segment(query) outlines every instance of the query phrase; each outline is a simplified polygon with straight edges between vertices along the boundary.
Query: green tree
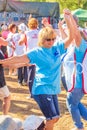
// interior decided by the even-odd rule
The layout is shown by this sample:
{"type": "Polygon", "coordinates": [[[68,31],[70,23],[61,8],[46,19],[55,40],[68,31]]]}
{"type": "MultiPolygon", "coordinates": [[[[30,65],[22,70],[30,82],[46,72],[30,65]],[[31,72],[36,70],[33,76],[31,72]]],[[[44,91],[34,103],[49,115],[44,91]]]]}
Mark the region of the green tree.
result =
{"type": "Polygon", "coordinates": [[[84,1],[83,8],[86,9],[87,9],[87,0],[85,3],[84,1]]]}
{"type": "Polygon", "coordinates": [[[70,10],[74,10],[78,8],[82,8],[87,9],[87,1],[85,0],[74,0],[76,1],[68,0],[56,0],[56,2],[59,2],[60,6],[60,12],[62,12],[64,8],[69,8],[70,10]],[[83,7],[83,5],[84,5],[84,6],[83,7]]]}

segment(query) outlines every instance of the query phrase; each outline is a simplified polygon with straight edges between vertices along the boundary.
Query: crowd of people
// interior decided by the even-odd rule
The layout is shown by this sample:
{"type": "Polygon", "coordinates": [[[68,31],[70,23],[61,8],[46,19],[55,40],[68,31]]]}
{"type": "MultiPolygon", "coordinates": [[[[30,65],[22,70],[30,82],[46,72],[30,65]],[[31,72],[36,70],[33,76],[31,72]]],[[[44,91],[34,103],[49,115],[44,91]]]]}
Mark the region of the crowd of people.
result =
{"type": "Polygon", "coordinates": [[[6,38],[5,38],[1,36],[0,39],[0,45],[7,46],[7,50],[8,58],[3,59],[5,56],[1,48],[0,51],[0,72],[3,77],[0,76],[0,94],[2,93],[4,100],[3,114],[7,114],[9,110],[10,106],[10,93],[7,86],[6,86],[3,66],[7,66],[10,68],[9,73],[10,77],[12,74],[12,69],[14,69],[14,72],[17,73],[19,86],[20,85],[26,84],[29,86],[29,90],[31,94],[31,96],[37,103],[39,107],[46,119],[45,125],[43,129],[46,130],[53,130],[54,128],[54,124],[57,123],[60,117],[60,113],[58,99],[58,95],[60,94],[61,90],[60,81],[61,83],[61,66],[63,69],[63,73],[64,71],[63,79],[65,80],[62,80],[65,88],[67,92],[66,103],[67,108],[71,115],[75,128],[71,130],[85,130],[85,129],[81,120],[81,118],[87,120],[87,110],[85,106],[81,103],[81,99],[82,99],[85,93],[87,93],[86,79],[87,75],[86,67],[87,61],[87,38],[86,34],[81,27],[78,27],[77,21],[76,17],[72,15],[69,9],[66,9],[63,11],[64,15],[64,20],[58,22],[58,31],[55,31],[51,24],[49,24],[48,20],[45,18],[42,19],[42,25],[43,25],[41,29],[39,29],[38,20],[35,18],[29,18],[28,25],[28,26],[23,23],[19,25],[13,24],[9,25],[9,33],[8,33],[6,38]],[[18,29],[18,31],[15,30],[18,29]],[[63,27],[64,24],[64,29],[63,27]]]}

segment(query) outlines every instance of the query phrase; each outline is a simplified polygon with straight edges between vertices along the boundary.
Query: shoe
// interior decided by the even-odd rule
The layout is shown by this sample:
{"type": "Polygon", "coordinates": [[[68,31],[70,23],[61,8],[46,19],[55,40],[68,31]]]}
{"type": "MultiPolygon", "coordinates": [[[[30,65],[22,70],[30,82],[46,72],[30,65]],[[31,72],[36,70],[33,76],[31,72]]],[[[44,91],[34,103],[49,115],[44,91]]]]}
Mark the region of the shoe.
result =
{"type": "Polygon", "coordinates": [[[27,86],[27,82],[23,82],[23,84],[22,82],[23,86],[27,86]]]}
{"type": "Polygon", "coordinates": [[[12,76],[12,73],[9,72],[9,76],[12,76]]]}
{"type": "Polygon", "coordinates": [[[20,87],[24,85],[22,83],[18,83],[19,88],[20,87]]]}
{"type": "Polygon", "coordinates": [[[17,73],[15,72],[11,74],[13,75],[11,76],[17,76],[17,73]]]}
{"type": "Polygon", "coordinates": [[[27,96],[26,99],[30,99],[31,97],[32,96],[27,96]]]}

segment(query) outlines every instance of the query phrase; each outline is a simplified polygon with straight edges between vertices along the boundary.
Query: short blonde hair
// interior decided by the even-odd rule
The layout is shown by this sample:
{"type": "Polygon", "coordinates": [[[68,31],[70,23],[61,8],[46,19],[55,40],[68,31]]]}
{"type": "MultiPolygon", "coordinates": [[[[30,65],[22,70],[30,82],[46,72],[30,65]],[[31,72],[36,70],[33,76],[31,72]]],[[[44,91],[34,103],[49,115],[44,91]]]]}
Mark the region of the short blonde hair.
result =
{"type": "Polygon", "coordinates": [[[51,27],[47,26],[47,27],[42,28],[39,33],[38,38],[38,46],[43,47],[44,46],[44,42],[47,38],[48,39],[56,38],[57,35],[55,30],[51,27]]]}
{"type": "Polygon", "coordinates": [[[30,18],[28,22],[28,25],[29,29],[34,29],[38,27],[38,20],[35,18],[30,18]]]}

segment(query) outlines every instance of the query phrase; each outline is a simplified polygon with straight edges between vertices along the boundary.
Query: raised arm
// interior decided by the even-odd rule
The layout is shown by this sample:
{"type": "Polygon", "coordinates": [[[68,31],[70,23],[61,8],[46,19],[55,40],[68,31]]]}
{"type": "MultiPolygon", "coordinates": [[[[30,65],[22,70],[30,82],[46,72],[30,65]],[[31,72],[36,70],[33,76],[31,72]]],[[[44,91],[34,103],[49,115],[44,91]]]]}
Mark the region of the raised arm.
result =
{"type": "Polygon", "coordinates": [[[70,45],[73,40],[75,40],[76,45],[79,46],[81,42],[82,37],[81,36],[80,31],[79,31],[75,21],[72,14],[71,13],[68,9],[65,9],[64,12],[64,18],[67,26],[68,32],[68,36],[65,40],[64,42],[65,44],[65,48],[66,48],[70,45]],[[77,39],[77,37],[78,37],[78,38],[77,39]]]}
{"type": "Polygon", "coordinates": [[[67,37],[67,35],[64,29],[63,28],[64,20],[61,21],[61,19],[58,24],[58,26],[61,36],[62,40],[66,39],[67,37]]]}

